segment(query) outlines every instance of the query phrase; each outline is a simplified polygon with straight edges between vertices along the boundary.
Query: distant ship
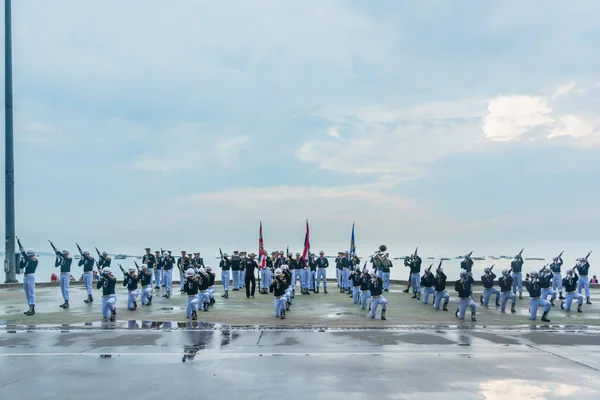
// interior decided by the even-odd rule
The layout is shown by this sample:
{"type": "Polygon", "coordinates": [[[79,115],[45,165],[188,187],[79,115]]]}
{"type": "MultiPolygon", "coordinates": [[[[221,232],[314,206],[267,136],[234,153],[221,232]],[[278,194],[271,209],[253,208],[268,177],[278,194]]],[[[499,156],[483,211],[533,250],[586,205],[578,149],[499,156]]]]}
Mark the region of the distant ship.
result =
{"type": "Polygon", "coordinates": [[[74,255],[73,259],[80,259],[80,255],[76,254],[78,255],[74,255]]]}
{"type": "Polygon", "coordinates": [[[142,259],[142,256],[138,256],[135,258],[139,259],[142,259]]]}
{"type": "Polygon", "coordinates": [[[435,259],[435,257],[428,257],[427,259],[431,260],[435,259]]]}
{"type": "Polygon", "coordinates": [[[450,260],[450,258],[448,258],[442,257],[441,260],[450,260]]]}
{"type": "Polygon", "coordinates": [[[472,260],[477,260],[481,261],[482,260],[486,260],[486,258],[484,257],[471,257],[472,260]]]}
{"type": "Polygon", "coordinates": [[[529,257],[530,258],[525,258],[525,260],[536,261],[545,261],[545,258],[529,257]]]}
{"type": "Polygon", "coordinates": [[[126,259],[127,257],[126,255],[122,254],[117,254],[115,257],[115,259],[126,259]]]}

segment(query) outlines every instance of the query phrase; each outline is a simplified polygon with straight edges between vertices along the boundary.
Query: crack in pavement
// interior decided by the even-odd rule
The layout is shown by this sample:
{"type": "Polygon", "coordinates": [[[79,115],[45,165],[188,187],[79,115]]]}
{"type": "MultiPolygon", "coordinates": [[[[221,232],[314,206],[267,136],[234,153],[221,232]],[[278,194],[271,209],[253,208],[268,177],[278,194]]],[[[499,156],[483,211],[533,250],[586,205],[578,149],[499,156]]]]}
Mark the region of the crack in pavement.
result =
{"type": "Polygon", "coordinates": [[[527,346],[535,350],[548,354],[552,355],[564,360],[569,361],[578,365],[592,370],[600,373],[600,369],[591,366],[586,364],[569,358],[551,351],[542,349],[530,344],[527,344],[527,346]]]}

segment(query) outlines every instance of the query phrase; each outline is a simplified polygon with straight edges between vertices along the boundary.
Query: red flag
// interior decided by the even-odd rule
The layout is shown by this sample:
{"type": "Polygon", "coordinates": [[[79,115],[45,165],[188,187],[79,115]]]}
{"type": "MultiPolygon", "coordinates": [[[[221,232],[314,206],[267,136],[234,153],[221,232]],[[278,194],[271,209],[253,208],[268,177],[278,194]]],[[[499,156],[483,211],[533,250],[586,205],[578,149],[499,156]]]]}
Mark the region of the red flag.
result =
{"type": "Polygon", "coordinates": [[[266,266],[266,255],[264,249],[264,244],[262,230],[262,222],[260,222],[259,239],[259,264],[261,269],[264,269],[266,266]]]}
{"type": "Polygon", "coordinates": [[[304,259],[305,266],[309,264],[308,263],[307,260],[310,253],[309,229],[309,225],[307,220],[306,223],[306,231],[304,243],[304,248],[302,256],[303,261],[304,259]]]}

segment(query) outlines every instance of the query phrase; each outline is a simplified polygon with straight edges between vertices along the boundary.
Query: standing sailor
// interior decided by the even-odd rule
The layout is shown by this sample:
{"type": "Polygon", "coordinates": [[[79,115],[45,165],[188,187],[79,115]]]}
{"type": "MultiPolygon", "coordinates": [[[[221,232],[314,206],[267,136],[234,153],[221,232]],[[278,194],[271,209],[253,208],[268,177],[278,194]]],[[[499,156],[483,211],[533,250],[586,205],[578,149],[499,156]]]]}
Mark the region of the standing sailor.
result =
{"type": "Polygon", "coordinates": [[[501,301],[500,312],[504,313],[506,305],[509,299],[511,300],[511,313],[516,313],[515,307],[516,305],[516,295],[512,291],[512,286],[513,280],[510,274],[510,270],[502,270],[502,276],[499,280],[499,284],[501,293],[501,301]]]}
{"type": "Polygon", "coordinates": [[[288,262],[289,270],[291,274],[290,286],[291,288],[291,298],[295,297],[295,290],[297,278],[298,270],[298,264],[296,259],[292,258],[292,253],[288,253],[288,262]]]}
{"type": "MultiPolygon", "coordinates": [[[[541,320],[545,322],[550,322],[547,316],[551,308],[550,302],[541,298],[541,289],[539,283],[538,271],[532,271],[529,275],[526,281],[526,288],[529,293],[530,299],[529,305],[530,307],[530,313],[529,320],[536,320],[537,316],[537,311],[538,307],[544,307],[544,312],[541,320]]],[[[514,280],[513,283],[514,286],[514,280]]]]}
{"type": "Polygon", "coordinates": [[[172,274],[175,263],[175,261],[171,254],[163,251],[164,263],[164,267],[163,276],[165,285],[165,289],[166,293],[162,296],[169,299],[171,294],[172,280],[172,274]]]}
{"type": "Polygon", "coordinates": [[[480,296],[480,303],[487,307],[489,303],[489,300],[492,295],[496,295],[496,307],[500,307],[500,293],[498,289],[494,288],[494,280],[496,279],[496,275],[492,272],[493,264],[492,267],[484,269],[484,274],[481,278],[482,283],[484,287],[484,291],[482,296],[480,296]]]}
{"type": "Polygon", "coordinates": [[[210,266],[206,266],[205,269],[206,269],[206,273],[208,277],[208,287],[207,291],[209,298],[209,302],[212,306],[216,302],[214,298],[215,287],[214,286],[216,276],[212,271],[212,267],[210,266]]]}
{"type": "Polygon", "coordinates": [[[72,260],[70,253],[68,249],[64,249],[62,253],[57,251],[55,252],[56,254],[55,267],[60,267],[60,280],[61,290],[64,302],[60,307],[64,309],[69,309],[69,289],[70,275],[72,260]]]}
{"type": "Polygon", "coordinates": [[[258,265],[254,259],[256,255],[254,253],[250,253],[248,259],[246,259],[244,267],[245,267],[245,282],[246,292],[247,298],[254,297],[256,285],[255,276],[255,270],[258,269],[258,265]]]}
{"type": "Polygon", "coordinates": [[[147,265],[148,267],[149,272],[153,275],[154,275],[154,267],[156,263],[156,258],[151,252],[151,248],[145,248],[146,253],[143,257],[142,259],[142,263],[147,265]]]}
{"type": "Polygon", "coordinates": [[[421,293],[420,284],[420,273],[422,260],[417,254],[417,250],[411,257],[410,263],[411,277],[411,281],[413,292],[413,298],[420,300],[421,293]]]}
{"type": "MultiPolygon", "coordinates": [[[[271,272],[268,266],[267,260],[265,260],[265,266],[259,265],[259,271],[261,279],[260,285],[260,289],[259,293],[262,294],[268,294],[268,292],[270,285],[271,276],[271,272]]],[[[266,256],[266,252],[264,256],[265,258],[266,256]]],[[[261,263],[262,265],[262,259],[261,261],[260,259],[261,263]]]]}
{"type": "Polygon", "coordinates": [[[181,251],[181,255],[177,262],[177,266],[179,271],[180,281],[180,292],[184,292],[183,288],[184,282],[185,284],[186,272],[189,267],[190,268],[191,263],[186,251],[181,251]]]}
{"type": "Polygon", "coordinates": [[[360,267],[356,267],[350,277],[350,281],[352,282],[353,292],[352,291],[353,302],[354,304],[358,304],[360,300],[360,294],[361,276],[361,272],[359,268],[360,267]]]}
{"type": "Polygon", "coordinates": [[[375,275],[373,272],[373,277],[370,284],[369,288],[371,296],[371,302],[370,317],[375,318],[378,305],[381,304],[382,308],[381,315],[381,320],[386,320],[387,300],[382,296],[383,290],[383,280],[375,275]]]}
{"type": "Polygon", "coordinates": [[[231,267],[233,279],[233,291],[239,291],[241,286],[240,279],[242,264],[241,266],[241,259],[238,251],[234,251],[231,260],[231,267]]]}
{"type": "MultiPolygon", "coordinates": [[[[403,289],[403,293],[409,293],[412,283],[412,274],[410,270],[409,271],[409,276],[407,280],[407,287],[404,291],[403,289]]],[[[406,256],[403,261],[404,261],[404,266],[406,267],[410,267],[410,257],[408,256],[406,256]]]]}
{"type": "Polygon", "coordinates": [[[591,305],[590,297],[589,282],[588,276],[590,265],[588,262],[588,258],[591,252],[584,258],[579,258],[576,268],[579,275],[578,286],[578,293],[581,294],[583,288],[584,290],[585,288],[586,304],[591,305]]]}
{"type": "Polygon", "coordinates": [[[420,284],[423,288],[423,304],[428,304],[428,300],[429,296],[435,292],[434,285],[434,277],[432,272],[431,274],[431,269],[433,265],[432,263],[429,268],[425,270],[420,280],[420,284]]]}
{"type": "Polygon", "coordinates": [[[201,267],[205,267],[206,269],[202,256],[201,258],[199,251],[198,253],[194,253],[194,256],[193,261],[197,268],[201,267]]]}
{"type": "Polygon", "coordinates": [[[434,278],[435,298],[433,308],[439,311],[441,299],[444,298],[443,309],[444,311],[448,311],[447,306],[449,302],[449,295],[446,289],[446,284],[447,276],[443,273],[442,262],[441,260],[436,271],[436,275],[434,278]]]}
{"type": "Polygon", "coordinates": [[[197,320],[197,314],[199,299],[198,295],[200,283],[199,278],[195,274],[193,269],[189,268],[186,272],[186,280],[184,284],[184,289],[187,295],[186,316],[187,319],[192,318],[192,320],[197,320]]]}
{"type": "Polygon", "coordinates": [[[522,255],[523,249],[515,258],[511,263],[512,276],[513,280],[513,293],[517,294],[516,293],[518,288],[519,295],[519,299],[522,299],[522,291],[523,293],[522,284],[522,270],[523,262],[522,255]]]}
{"type": "Polygon", "coordinates": [[[283,264],[282,269],[282,274],[285,275],[286,280],[286,286],[285,290],[286,298],[286,311],[289,311],[290,307],[292,304],[292,293],[291,282],[292,274],[289,269],[289,267],[287,264],[283,264]]]}
{"type": "Polygon", "coordinates": [[[384,255],[384,259],[388,261],[383,263],[381,271],[381,276],[383,280],[384,289],[384,293],[389,291],[390,283],[390,270],[393,266],[393,264],[389,257],[389,253],[385,253],[384,255]]]}
{"type": "Polygon", "coordinates": [[[240,254],[241,265],[240,274],[240,288],[244,288],[246,285],[246,272],[245,268],[246,262],[248,259],[247,252],[243,250],[240,254]]]}
{"type": "Polygon", "coordinates": [[[327,277],[326,272],[329,265],[328,259],[325,256],[323,251],[320,251],[318,260],[316,258],[317,273],[316,284],[316,288],[315,293],[319,293],[319,288],[321,280],[323,281],[324,293],[328,293],[327,290],[327,277]]]}
{"type": "Polygon", "coordinates": [[[563,253],[558,256],[553,258],[553,262],[550,264],[550,268],[553,274],[552,289],[559,292],[559,299],[564,300],[562,289],[562,283],[561,266],[563,265],[563,261],[561,257],[563,253]]]}
{"type": "Polygon", "coordinates": [[[136,273],[136,267],[130,267],[127,272],[119,265],[124,275],[123,286],[126,286],[128,291],[128,311],[135,311],[137,308],[137,298],[139,295],[138,287],[138,283],[140,279],[136,273]]]}
{"type": "Polygon", "coordinates": [[[19,244],[21,255],[20,265],[19,266],[24,275],[23,282],[23,286],[28,304],[29,310],[24,312],[25,315],[31,316],[35,314],[36,297],[35,296],[35,272],[38,265],[38,261],[36,257],[33,249],[28,249],[26,253],[20,244],[19,244]]]}
{"type": "Polygon", "coordinates": [[[343,272],[342,264],[343,254],[342,252],[338,252],[338,254],[335,260],[336,268],[336,276],[337,284],[340,289],[340,294],[342,291],[342,270],[343,272]]]}
{"type": "Polygon", "coordinates": [[[550,302],[551,306],[555,306],[554,301],[557,296],[557,292],[550,288],[553,280],[553,273],[545,265],[539,273],[539,283],[541,290],[541,298],[546,300],[548,295],[552,296],[550,302]]]}
{"type": "Polygon", "coordinates": [[[110,317],[110,322],[115,322],[116,316],[116,299],[115,288],[117,280],[112,273],[111,268],[105,267],[100,274],[100,278],[97,283],[97,289],[102,288],[103,292],[102,301],[102,309],[103,319],[105,320],[110,317]]]}
{"type": "Polygon", "coordinates": [[[574,300],[576,300],[578,304],[577,312],[581,313],[583,311],[581,310],[583,303],[583,296],[576,292],[577,285],[580,278],[574,272],[575,268],[567,271],[566,276],[563,280],[562,284],[565,288],[566,294],[566,300],[561,302],[561,309],[566,311],[570,311],[572,302],[574,300]]]}
{"type": "Polygon", "coordinates": [[[78,263],[78,266],[83,266],[83,278],[87,295],[88,296],[86,300],[84,300],[85,303],[89,303],[93,302],[92,291],[93,271],[95,262],[94,258],[90,256],[90,252],[87,250],[83,250],[82,257],[78,263]]]}
{"type": "Polygon", "coordinates": [[[220,262],[219,266],[221,270],[221,277],[224,293],[221,297],[228,298],[229,285],[230,281],[230,276],[231,262],[228,258],[228,256],[225,252],[220,262]]]}
{"type": "Polygon", "coordinates": [[[351,294],[352,287],[349,280],[350,272],[350,258],[349,253],[347,250],[341,260],[342,272],[342,280],[341,293],[345,293],[351,294]]]}
{"type": "Polygon", "coordinates": [[[360,297],[361,309],[365,311],[367,304],[367,299],[371,297],[370,290],[369,291],[372,278],[367,268],[365,267],[362,272],[360,282],[360,297]]]}
{"type": "Polygon", "coordinates": [[[275,271],[273,280],[271,284],[271,288],[274,294],[274,310],[275,318],[286,319],[286,310],[287,306],[286,299],[286,289],[287,287],[286,276],[278,267],[275,271]]]}
{"type": "Polygon", "coordinates": [[[460,274],[460,279],[455,282],[455,289],[458,293],[459,300],[458,303],[458,308],[454,315],[461,320],[464,320],[466,312],[467,307],[469,307],[471,311],[471,321],[476,322],[476,305],[471,297],[472,291],[472,287],[474,280],[472,276],[466,270],[462,270],[460,274]]]}
{"type": "Polygon", "coordinates": [[[310,269],[309,262],[308,258],[311,256],[307,253],[307,259],[304,259],[301,255],[299,263],[301,265],[300,276],[302,294],[309,295],[309,291],[310,269]]]}
{"type": "Polygon", "coordinates": [[[317,269],[316,257],[314,253],[310,253],[309,262],[308,261],[309,267],[309,278],[307,284],[308,282],[308,290],[312,290],[314,292],[312,293],[317,293],[316,290],[316,284],[315,286],[317,269]]]}
{"type": "Polygon", "coordinates": [[[139,276],[140,279],[142,292],[141,293],[141,304],[150,306],[152,301],[152,274],[150,273],[146,264],[142,264],[141,269],[139,276]]]}
{"type": "Polygon", "coordinates": [[[156,263],[154,267],[154,278],[153,276],[154,281],[155,289],[160,289],[160,285],[162,284],[163,280],[163,276],[164,260],[159,250],[155,251],[155,257],[156,263]]]}

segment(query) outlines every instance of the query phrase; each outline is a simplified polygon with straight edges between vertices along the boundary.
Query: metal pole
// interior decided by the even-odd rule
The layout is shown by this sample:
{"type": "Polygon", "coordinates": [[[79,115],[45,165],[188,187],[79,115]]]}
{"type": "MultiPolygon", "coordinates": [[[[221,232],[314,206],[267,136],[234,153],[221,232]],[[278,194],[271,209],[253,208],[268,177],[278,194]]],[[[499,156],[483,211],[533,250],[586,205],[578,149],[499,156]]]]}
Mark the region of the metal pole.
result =
{"type": "Polygon", "coordinates": [[[5,283],[11,283],[16,282],[15,234],[15,215],[14,192],[14,165],[13,132],[13,107],[12,84],[12,47],[11,12],[11,0],[5,0],[5,164],[5,219],[5,265],[6,278],[5,283]]]}

